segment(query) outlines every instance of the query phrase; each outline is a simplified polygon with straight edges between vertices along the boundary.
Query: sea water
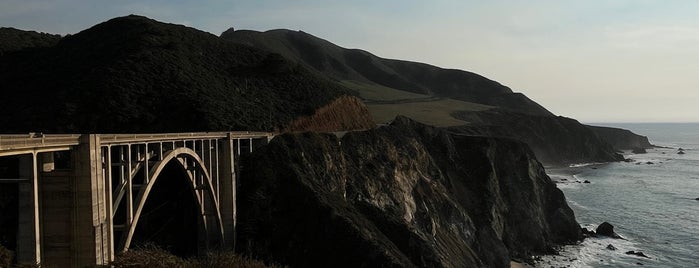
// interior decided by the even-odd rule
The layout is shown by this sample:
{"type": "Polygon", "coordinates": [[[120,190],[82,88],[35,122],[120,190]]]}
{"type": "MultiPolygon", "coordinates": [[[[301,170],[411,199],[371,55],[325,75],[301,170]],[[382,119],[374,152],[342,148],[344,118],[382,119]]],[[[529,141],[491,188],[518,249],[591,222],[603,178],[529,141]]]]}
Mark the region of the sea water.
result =
{"type": "Polygon", "coordinates": [[[699,201],[694,199],[699,198],[699,124],[668,124],[595,124],[629,129],[638,134],[648,136],[652,144],[665,147],[651,149],[645,154],[624,153],[629,162],[588,165],[580,165],[573,170],[576,175],[551,173],[552,179],[563,181],[558,186],[564,193],[580,224],[593,231],[600,223],[607,221],[615,226],[614,231],[626,239],[617,239],[602,237],[586,239],[582,244],[564,247],[558,256],[545,256],[536,266],[541,267],[643,267],[699,267],[699,201]],[[642,251],[648,258],[625,254],[629,251],[642,251]],[[680,147],[685,154],[677,154],[680,147]],[[606,249],[611,244],[616,250],[606,249]],[[586,179],[591,183],[583,183],[586,179]]]}

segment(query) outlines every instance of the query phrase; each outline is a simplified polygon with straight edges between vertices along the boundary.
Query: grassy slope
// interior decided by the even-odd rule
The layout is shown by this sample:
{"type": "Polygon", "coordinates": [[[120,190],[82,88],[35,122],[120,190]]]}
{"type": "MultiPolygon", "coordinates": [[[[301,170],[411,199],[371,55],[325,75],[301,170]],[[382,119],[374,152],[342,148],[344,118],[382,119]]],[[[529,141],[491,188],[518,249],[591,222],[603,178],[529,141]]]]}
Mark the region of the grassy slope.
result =
{"type": "Polygon", "coordinates": [[[451,116],[454,111],[475,111],[497,106],[502,109],[544,115],[551,115],[548,111],[523,95],[514,93],[505,86],[476,74],[464,71],[445,69],[421,63],[384,59],[362,50],[342,48],[329,42],[306,33],[286,30],[273,30],[265,32],[247,31],[230,31],[223,32],[222,37],[236,42],[273,51],[313,69],[340,82],[347,87],[357,90],[368,106],[377,123],[401,114],[410,116],[424,123],[440,126],[450,126],[465,123],[451,116]],[[415,102],[405,101],[414,98],[415,102]],[[384,101],[380,103],[375,100],[384,101]]]}
{"type": "Polygon", "coordinates": [[[350,80],[345,80],[340,83],[350,88],[356,90],[365,101],[366,105],[377,123],[385,123],[390,121],[399,115],[403,115],[412,118],[416,121],[440,127],[456,126],[466,124],[467,122],[453,117],[452,113],[460,111],[480,111],[490,109],[493,107],[476,103],[457,100],[449,98],[437,98],[427,95],[408,92],[395,89],[379,85],[371,84],[350,80]]]}

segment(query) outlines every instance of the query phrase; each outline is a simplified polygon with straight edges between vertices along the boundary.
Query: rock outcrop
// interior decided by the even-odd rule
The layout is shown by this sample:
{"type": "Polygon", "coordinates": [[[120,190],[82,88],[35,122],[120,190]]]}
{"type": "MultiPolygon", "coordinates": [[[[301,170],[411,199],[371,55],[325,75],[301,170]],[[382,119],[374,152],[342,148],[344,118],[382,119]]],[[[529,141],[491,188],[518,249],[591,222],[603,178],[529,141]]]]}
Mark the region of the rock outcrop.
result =
{"type": "Polygon", "coordinates": [[[468,125],[450,128],[450,131],[471,135],[476,135],[513,138],[528,144],[542,163],[555,166],[576,163],[621,161],[624,157],[614,151],[616,150],[597,135],[589,128],[573,119],[559,116],[536,116],[493,109],[479,112],[456,112],[454,116],[469,123],[468,125]]]}
{"type": "Polygon", "coordinates": [[[610,127],[594,126],[587,126],[601,138],[618,150],[633,150],[648,149],[653,148],[653,145],[651,144],[646,136],[642,136],[625,129],[614,128],[610,127]]]}
{"type": "Polygon", "coordinates": [[[607,222],[602,222],[597,228],[595,232],[599,235],[615,238],[619,239],[623,237],[614,232],[614,226],[611,224],[607,222]]]}
{"type": "Polygon", "coordinates": [[[507,267],[511,258],[526,259],[537,253],[550,253],[555,244],[573,242],[581,239],[580,228],[562,193],[545,173],[543,168],[526,145],[515,140],[457,135],[400,117],[390,125],[366,131],[348,133],[341,138],[331,134],[303,133],[278,136],[243,162],[244,169],[240,183],[238,248],[252,255],[297,267],[507,267]]]}

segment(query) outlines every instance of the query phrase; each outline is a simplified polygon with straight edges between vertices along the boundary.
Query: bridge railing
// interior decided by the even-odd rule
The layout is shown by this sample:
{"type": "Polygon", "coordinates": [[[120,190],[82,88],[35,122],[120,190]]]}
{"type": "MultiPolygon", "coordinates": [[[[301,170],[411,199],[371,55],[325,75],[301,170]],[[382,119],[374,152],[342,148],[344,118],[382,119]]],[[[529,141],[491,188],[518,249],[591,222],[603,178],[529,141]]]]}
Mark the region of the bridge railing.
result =
{"type": "Polygon", "coordinates": [[[266,132],[258,132],[239,131],[235,132],[205,132],[182,133],[163,133],[141,134],[100,134],[100,143],[105,144],[131,143],[180,140],[217,139],[226,138],[230,133],[233,138],[251,138],[270,137],[274,135],[274,134],[266,132]]]}
{"type": "MultiPolygon", "coordinates": [[[[237,131],[235,132],[204,132],[182,133],[164,133],[142,134],[99,134],[101,144],[110,144],[133,143],[182,140],[217,139],[226,138],[230,134],[232,138],[240,139],[270,137],[274,136],[275,133],[261,132],[237,131]]],[[[29,134],[13,135],[0,135],[0,152],[5,151],[5,152],[39,148],[61,147],[78,145],[81,134],[52,134],[30,133],[29,134]]]]}
{"type": "Polygon", "coordinates": [[[70,146],[79,144],[79,134],[52,134],[46,135],[29,133],[31,134],[19,135],[0,135],[0,151],[5,150],[14,150],[44,147],[66,146],[70,146]]]}

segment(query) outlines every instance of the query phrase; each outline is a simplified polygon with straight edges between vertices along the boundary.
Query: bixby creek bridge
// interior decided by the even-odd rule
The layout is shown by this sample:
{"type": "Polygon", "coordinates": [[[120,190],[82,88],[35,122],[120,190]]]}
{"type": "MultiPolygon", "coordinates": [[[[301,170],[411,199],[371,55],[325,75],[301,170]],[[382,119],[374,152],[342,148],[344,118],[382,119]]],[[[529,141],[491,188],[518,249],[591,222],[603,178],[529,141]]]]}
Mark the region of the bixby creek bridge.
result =
{"type": "Polygon", "coordinates": [[[80,267],[107,264],[114,259],[115,254],[127,250],[134,245],[140,232],[141,240],[146,241],[156,236],[167,241],[190,237],[184,247],[194,248],[194,253],[214,249],[234,248],[236,228],[236,176],[239,172],[238,157],[269,141],[275,134],[264,132],[207,132],[201,133],[146,134],[0,135],[0,187],[16,187],[16,235],[10,248],[15,250],[18,263],[39,263],[53,267],[80,267]],[[169,221],[192,223],[177,233],[158,234],[165,217],[182,212],[184,217],[174,217],[169,221]],[[168,202],[176,204],[163,213],[157,211],[168,202]]]}

